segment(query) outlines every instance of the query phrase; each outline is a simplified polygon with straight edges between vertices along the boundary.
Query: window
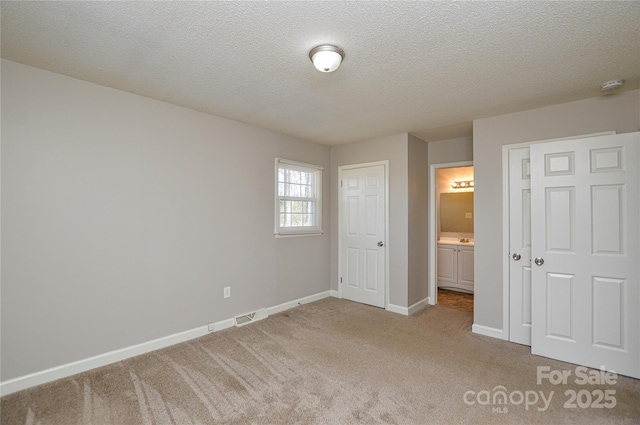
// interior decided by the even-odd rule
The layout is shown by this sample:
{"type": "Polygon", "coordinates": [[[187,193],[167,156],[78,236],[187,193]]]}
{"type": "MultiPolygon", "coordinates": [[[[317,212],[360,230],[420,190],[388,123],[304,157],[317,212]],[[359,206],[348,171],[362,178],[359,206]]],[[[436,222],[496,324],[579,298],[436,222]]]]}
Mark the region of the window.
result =
{"type": "Polygon", "coordinates": [[[322,167],[314,165],[301,163],[284,159],[276,158],[276,205],[275,232],[276,236],[322,234],[321,199],[322,167]]]}

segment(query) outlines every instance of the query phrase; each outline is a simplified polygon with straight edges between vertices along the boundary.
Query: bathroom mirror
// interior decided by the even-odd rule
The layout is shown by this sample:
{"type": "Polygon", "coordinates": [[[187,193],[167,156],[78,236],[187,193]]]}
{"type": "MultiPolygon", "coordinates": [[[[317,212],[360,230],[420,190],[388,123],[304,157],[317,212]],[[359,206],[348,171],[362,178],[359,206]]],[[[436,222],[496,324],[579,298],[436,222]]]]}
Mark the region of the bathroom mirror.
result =
{"type": "Polygon", "coordinates": [[[461,192],[457,193],[440,193],[440,232],[465,233],[474,233],[473,206],[474,208],[474,192],[461,192]]]}

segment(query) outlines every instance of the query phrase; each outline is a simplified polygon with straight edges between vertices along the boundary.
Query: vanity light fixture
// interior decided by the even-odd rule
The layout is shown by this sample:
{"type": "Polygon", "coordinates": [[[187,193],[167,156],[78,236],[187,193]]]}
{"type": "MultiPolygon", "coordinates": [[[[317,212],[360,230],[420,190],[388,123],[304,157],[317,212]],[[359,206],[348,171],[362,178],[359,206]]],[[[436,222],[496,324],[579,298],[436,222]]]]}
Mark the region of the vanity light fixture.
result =
{"type": "Polygon", "coordinates": [[[322,72],[327,73],[337,70],[345,56],[345,51],[336,46],[330,45],[320,45],[315,47],[309,52],[309,56],[315,67],[317,69],[322,72]]]}
{"type": "Polygon", "coordinates": [[[473,188],[474,186],[474,182],[475,181],[472,180],[468,181],[456,181],[452,182],[451,187],[455,189],[473,188]]]}

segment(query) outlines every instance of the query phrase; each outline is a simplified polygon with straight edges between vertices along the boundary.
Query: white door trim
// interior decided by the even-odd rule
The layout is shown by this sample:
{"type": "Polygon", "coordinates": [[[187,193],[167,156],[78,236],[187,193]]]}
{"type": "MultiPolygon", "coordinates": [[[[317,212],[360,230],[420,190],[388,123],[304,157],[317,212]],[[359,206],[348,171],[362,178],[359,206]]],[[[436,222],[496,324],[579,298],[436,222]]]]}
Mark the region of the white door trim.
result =
{"type": "Polygon", "coordinates": [[[433,164],[430,165],[429,184],[429,203],[428,212],[429,216],[428,267],[428,291],[427,304],[432,305],[437,304],[437,300],[436,253],[437,240],[436,209],[436,196],[437,188],[436,184],[437,170],[443,168],[451,168],[473,166],[473,161],[464,161],[460,162],[433,164]]]}
{"type": "Polygon", "coordinates": [[[503,263],[503,323],[502,338],[510,341],[510,282],[509,278],[510,256],[509,248],[510,240],[509,226],[510,222],[510,217],[509,204],[510,200],[509,193],[509,150],[527,147],[535,144],[590,137],[610,135],[616,134],[616,131],[602,132],[551,139],[511,144],[502,146],[502,180],[503,218],[502,222],[503,226],[503,247],[502,251],[503,263]]]}
{"type": "Polygon", "coordinates": [[[385,242],[386,246],[384,259],[385,263],[385,274],[384,278],[385,294],[385,309],[389,310],[389,252],[392,247],[389,242],[389,200],[390,196],[389,189],[389,160],[378,161],[338,166],[338,177],[336,185],[338,196],[338,296],[341,300],[343,296],[342,284],[340,282],[340,276],[342,276],[342,224],[341,220],[342,214],[342,205],[340,193],[340,186],[342,179],[344,170],[373,166],[382,165],[384,169],[385,211],[385,242]]]}

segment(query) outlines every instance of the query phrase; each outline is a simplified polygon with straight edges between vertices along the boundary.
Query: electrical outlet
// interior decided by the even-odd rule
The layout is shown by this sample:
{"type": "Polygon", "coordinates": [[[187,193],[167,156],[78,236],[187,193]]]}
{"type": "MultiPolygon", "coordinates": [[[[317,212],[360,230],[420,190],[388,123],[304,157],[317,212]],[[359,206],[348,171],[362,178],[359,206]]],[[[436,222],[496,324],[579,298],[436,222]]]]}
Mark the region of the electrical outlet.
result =
{"type": "Polygon", "coordinates": [[[215,325],[214,323],[210,323],[209,325],[208,323],[208,330],[209,332],[213,332],[215,329],[215,325]]]}
{"type": "Polygon", "coordinates": [[[231,296],[230,291],[230,287],[224,287],[224,298],[229,298],[231,296]]]}

